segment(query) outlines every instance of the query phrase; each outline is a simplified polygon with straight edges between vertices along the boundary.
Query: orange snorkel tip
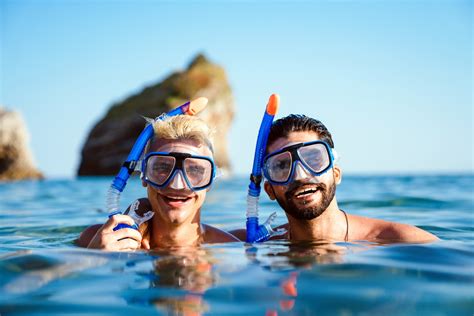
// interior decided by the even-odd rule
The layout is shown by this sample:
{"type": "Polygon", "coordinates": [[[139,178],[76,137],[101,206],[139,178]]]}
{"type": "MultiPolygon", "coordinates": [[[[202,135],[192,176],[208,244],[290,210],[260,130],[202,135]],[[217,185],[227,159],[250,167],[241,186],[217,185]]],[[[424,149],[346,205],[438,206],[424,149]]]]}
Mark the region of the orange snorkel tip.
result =
{"type": "Polygon", "coordinates": [[[208,102],[208,99],[204,97],[200,97],[191,101],[187,110],[185,113],[188,115],[195,115],[203,110],[206,106],[208,102]]]}
{"type": "Polygon", "coordinates": [[[280,98],[278,94],[272,94],[269,99],[266,109],[266,113],[273,116],[276,115],[279,106],[280,98]]]}

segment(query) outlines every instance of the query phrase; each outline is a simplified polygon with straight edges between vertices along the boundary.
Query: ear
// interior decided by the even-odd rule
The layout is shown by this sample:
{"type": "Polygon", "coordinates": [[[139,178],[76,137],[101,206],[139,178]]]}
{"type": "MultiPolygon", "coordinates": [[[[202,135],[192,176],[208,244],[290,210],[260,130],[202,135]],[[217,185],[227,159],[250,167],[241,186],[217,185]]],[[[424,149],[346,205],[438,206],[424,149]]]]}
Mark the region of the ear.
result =
{"type": "Polygon", "coordinates": [[[271,185],[268,181],[265,181],[264,184],[264,189],[267,194],[271,200],[275,200],[276,199],[275,196],[274,191],[271,185]]]}
{"type": "Polygon", "coordinates": [[[142,184],[143,187],[147,187],[147,184],[143,179],[141,180],[142,184]]]}
{"type": "Polygon", "coordinates": [[[342,179],[342,169],[337,165],[336,164],[333,168],[333,172],[336,185],[339,185],[341,183],[342,179]]]}

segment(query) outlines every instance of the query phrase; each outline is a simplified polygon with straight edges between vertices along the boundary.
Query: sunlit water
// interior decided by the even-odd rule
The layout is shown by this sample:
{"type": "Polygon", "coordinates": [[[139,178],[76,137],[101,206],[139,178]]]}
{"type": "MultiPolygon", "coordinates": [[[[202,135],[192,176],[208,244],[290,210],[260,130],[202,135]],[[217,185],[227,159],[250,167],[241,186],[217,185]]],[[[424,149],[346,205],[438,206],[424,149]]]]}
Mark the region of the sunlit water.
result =
{"type": "MultiPolygon", "coordinates": [[[[53,180],[0,184],[0,315],[19,314],[116,314],[139,315],[157,314],[258,315],[474,315],[474,175],[458,176],[346,176],[336,192],[340,207],[350,213],[412,224],[427,230],[441,238],[440,242],[417,245],[400,244],[378,245],[369,243],[307,244],[291,244],[287,242],[271,242],[255,245],[240,243],[206,245],[198,249],[181,249],[157,252],[113,253],[77,248],[72,242],[87,225],[105,221],[104,200],[111,178],[83,178],[76,180],[53,180]]],[[[219,180],[211,190],[202,213],[203,222],[227,229],[244,227],[247,178],[219,180]]],[[[145,196],[138,180],[130,181],[122,197],[123,207],[137,197],[145,196]]],[[[284,213],[262,194],[261,217],[265,218],[274,210],[278,210],[280,224],[285,221],[284,213]]]]}

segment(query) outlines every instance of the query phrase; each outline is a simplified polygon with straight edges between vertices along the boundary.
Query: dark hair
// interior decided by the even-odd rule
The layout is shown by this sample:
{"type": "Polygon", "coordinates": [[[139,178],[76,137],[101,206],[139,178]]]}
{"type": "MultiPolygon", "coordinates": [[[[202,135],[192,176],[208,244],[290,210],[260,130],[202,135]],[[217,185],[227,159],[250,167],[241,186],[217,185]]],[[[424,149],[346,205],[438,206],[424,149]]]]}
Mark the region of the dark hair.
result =
{"type": "Polygon", "coordinates": [[[318,134],[320,140],[324,141],[332,148],[334,148],[334,143],[331,134],[323,123],[320,121],[304,115],[296,114],[291,114],[273,122],[268,138],[267,143],[267,149],[274,142],[279,138],[286,137],[292,132],[308,131],[312,131],[318,134]]]}

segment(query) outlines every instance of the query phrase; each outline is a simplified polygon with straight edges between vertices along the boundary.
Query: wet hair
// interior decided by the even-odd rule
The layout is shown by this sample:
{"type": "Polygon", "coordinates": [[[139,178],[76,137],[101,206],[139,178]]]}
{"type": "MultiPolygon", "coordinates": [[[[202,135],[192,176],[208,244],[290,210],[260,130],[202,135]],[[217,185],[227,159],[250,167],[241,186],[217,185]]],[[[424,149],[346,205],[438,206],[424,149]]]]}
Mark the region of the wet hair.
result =
{"type": "Polygon", "coordinates": [[[318,120],[304,115],[296,114],[291,114],[273,122],[268,138],[267,143],[267,151],[270,146],[278,139],[284,137],[288,137],[291,132],[295,132],[310,131],[317,133],[321,141],[325,141],[331,148],[334,148],[334,144],[331,134],[326,127],[322,122],[318,120]]]}
{"type": "MultiPolygon", "coordinates": [[[[205,145],[214,153],[213,144],[213,130],[201,119],[195,116],[183,115],[178,115],[176,116],[167,117],[162,120],[153,121],[154,134],[152,141],[156,139],[175,140],[193,140],[205,145]]],[[[149,146],[148,144],[146,152],[149,146]]]]}

